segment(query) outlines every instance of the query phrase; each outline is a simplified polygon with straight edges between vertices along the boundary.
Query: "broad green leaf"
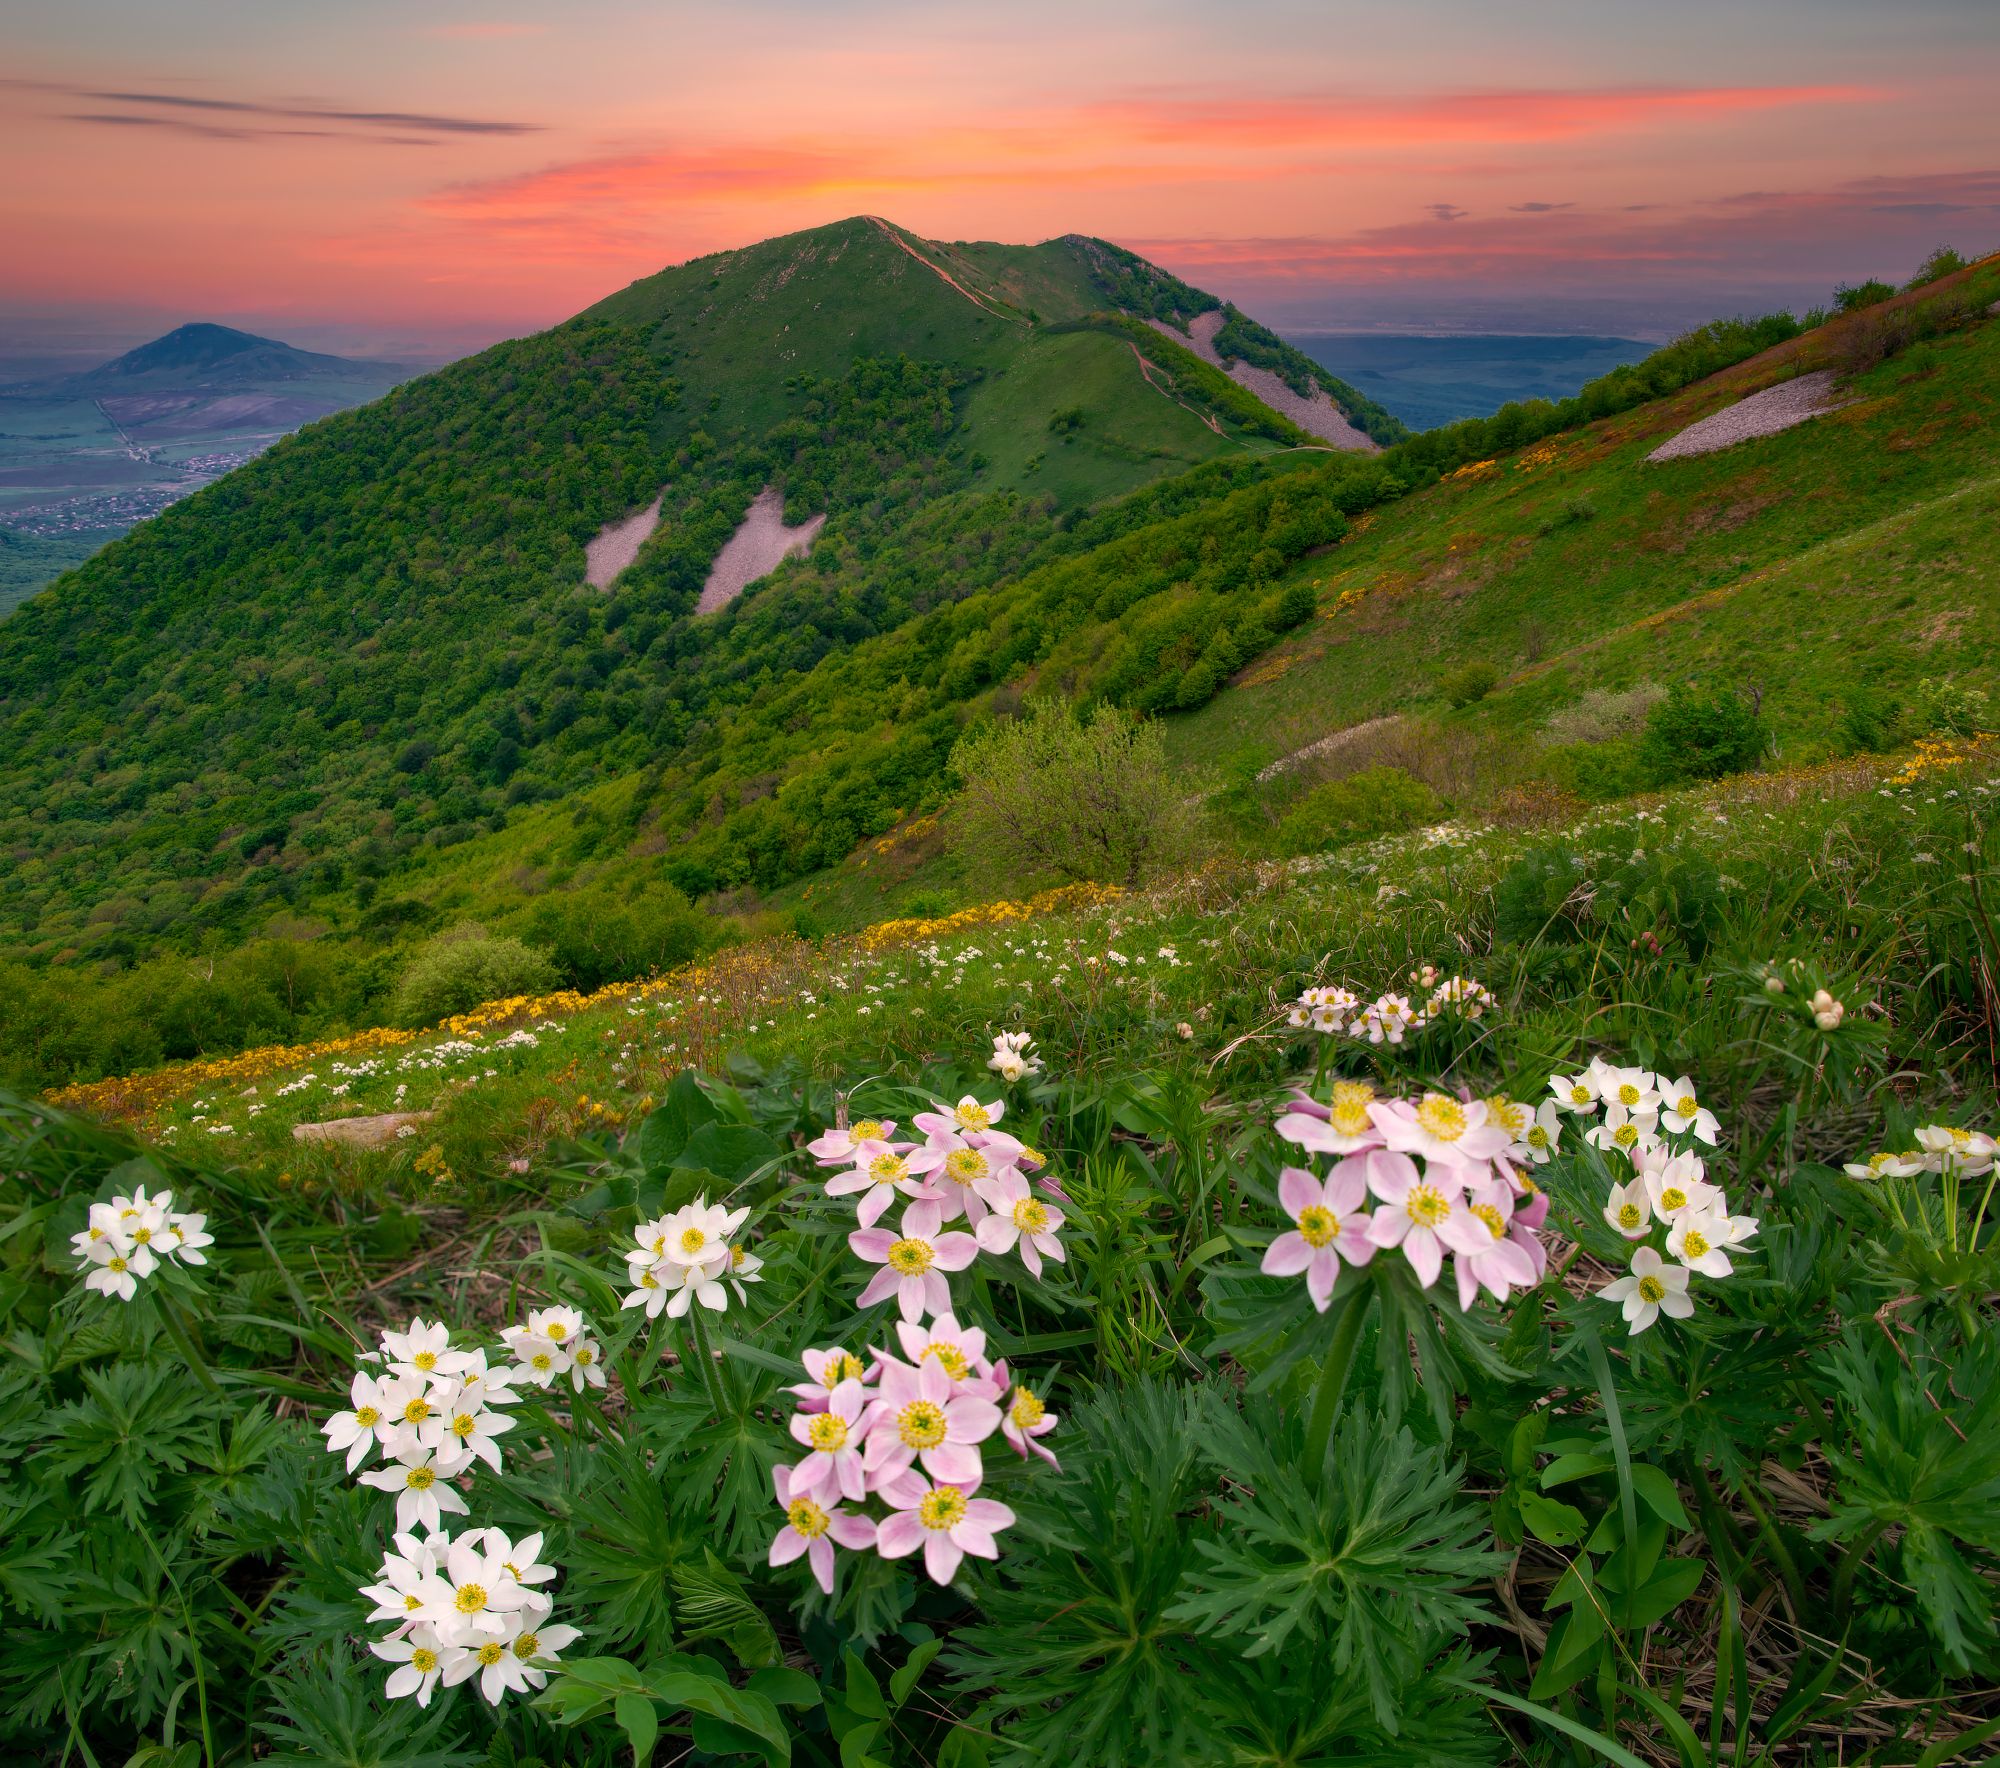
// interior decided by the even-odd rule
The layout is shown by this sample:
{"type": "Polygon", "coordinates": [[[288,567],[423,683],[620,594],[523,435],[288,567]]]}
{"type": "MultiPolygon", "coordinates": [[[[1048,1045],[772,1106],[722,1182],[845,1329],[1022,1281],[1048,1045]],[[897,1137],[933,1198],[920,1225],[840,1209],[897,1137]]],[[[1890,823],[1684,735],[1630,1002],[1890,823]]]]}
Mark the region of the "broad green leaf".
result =
{"type": "Polygon", "coordinates": [[[694,1130],[670,1163],[677,1170],[705,1169],[730,1185],[740,1183],[760,1168],[780,1159],[783,1152],[772,1138],[752,1126],[708,1122],[694,1130]]]}
{"type": "Polygon", "coordinates": [[[635,1768],[649,1768],[660,1728],[653,1701],[644,1694],[622,1693],[615,1697],[613,1704],[614,1717],[631,1745],[634,1754],[635,1768]]]}
{"type": "Polygon", "coordinates": [[[1530,1491],[1516,1493],[1523,1523],[1538,1540],[1550,1545],[1571,1546],[1581,1541],[1588,1528],[1588,1522],[1582,1512],[1573,1506],[1530,1491]]]}
{"type": "Polygon", "coordinates": [[[1684,1532],[1692,1527],[1673,1481],[1664,1471],[1652,1465],[1634,1462],[1630,1471],[1635,1492],[1641,1501],[1661,1519],[1673,1527],[1684,1532]]]}

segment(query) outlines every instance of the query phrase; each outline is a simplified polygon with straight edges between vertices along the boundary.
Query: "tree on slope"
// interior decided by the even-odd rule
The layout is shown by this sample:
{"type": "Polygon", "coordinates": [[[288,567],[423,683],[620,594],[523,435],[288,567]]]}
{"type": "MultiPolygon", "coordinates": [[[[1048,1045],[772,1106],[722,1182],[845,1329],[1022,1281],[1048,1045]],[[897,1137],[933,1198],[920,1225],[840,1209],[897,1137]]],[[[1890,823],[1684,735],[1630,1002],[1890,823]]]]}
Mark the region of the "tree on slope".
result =
{"type": "Polygon", "coordinates": [[[954,751],[952,766],[963,782],[956,841],[967,858],[1022,874],[1135,886],[1189,855],[1199,834],[1199,812],[1169,768],[1160,727],[1106,704],[1086,717],[1069,701],[1052,698],[1032,702],[1024,716],[1009,722],[983,724],[965,736],[954,751]]]}

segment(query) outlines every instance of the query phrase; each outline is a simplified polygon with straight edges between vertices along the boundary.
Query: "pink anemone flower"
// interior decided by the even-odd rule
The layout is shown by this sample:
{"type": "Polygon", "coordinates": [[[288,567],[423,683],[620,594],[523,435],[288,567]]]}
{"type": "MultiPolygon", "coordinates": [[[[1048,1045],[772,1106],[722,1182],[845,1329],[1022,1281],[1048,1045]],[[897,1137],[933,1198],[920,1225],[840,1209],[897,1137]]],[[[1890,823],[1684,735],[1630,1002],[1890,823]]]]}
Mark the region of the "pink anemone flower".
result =
{"type": "Polygon", "coordinates": [[[999,1557],[995,1534],[1016,1522],[1015,1513],[1002,1503],[970,1496],[977,1483],[932,1485],[912,1473],[882,1489],[882,1495],[896,1512],[878,1525],[876,1547],[885,1559],[901,1558],[923,1547],[926,1571],[938,1585],[949,1585],[967,1553],[988,1560],[999,1557]]]}
{"type": "Polygon", "coordinates": [[[889,1139],[896,1127],[894,1121],[865,1119],[858,1121],[848,1129],[829,1129],[806,1146],[806,1150],[821,1166],[832,1166],[850,1163],[854,1160],[857,1147],[864,1141],[889,1139]]]}
{"type": "MultiPolygon", "coordinates": [[[[1031,1453],[1059,1470],[1060,1464],[1056,1456],[1036,1439],[1054,1430],[1058,1421],[1057,1415],[1047,1409],[1041,1398],[1024,1385],[1013,1387],[1011,1400],[1007,1403],[1001,1426],[1003,1436],[1016,1453],[1024,1458],[1031,1453]]],[[[1011,1383],[1006,1364],[1003,1359],[993,1367],[1000,1391],[1004,1395],[1011,1383]]]]}
{"type": "Polygon", "coordinates": [[[981,1182],[976,1189],[992,1212],[977,1223],[976,1236],[980,1248],[998,1255],[1017,1248],[1030,1274],[1041,1276],[1043,1257],[1066,1264],[1066,1251],[1056,1236],[1066,1219],[1061,1211],[1031,1193],[1027,1182],[1019,1172],[1009,1169],[981,1182]]]}
{"type": "Polygon", "coordinates": [[[1283,1168],[1278,1189],[1280,1204],[1295,1223],[1294,1231],[1280,1235],[1268,1248],[1261,1267],[1266,1274],[1279,1276],[1306,1275],[1308,1292],[1317,1311],[1326,1312],[1343,1260],[1358,1267],[1370,1262],[1378,1248],[1369,1235],[1369,1218],[1363,1208],[1368,1188],[1354,1161],[1342,1162],[1324,1182],[1302,1168],[1283,1168]]]}
{"type": "Polygon", "coordinates": [[[1430,1287],[1440,1274],[1445,1251],[1473,1254],[1483,1250],[1491,1238],[1486,1227],[1465,1208],[1460,1176],[1451,1166],[1438,1171],[1411,1180],[1398,1196],[1387,1197],[1371,1218],[1369,1236],[1379,1248],[1399,1247],[1424,1288],[1430,1287]]]}
{"type": "Polygon", "coordinates": [[[774,1567],[785,1565],[804,1555],[817,1582],[826,1594],[833,1593],[834,1544],[859,1552],[877,1546],[877,1526],[871,1519],[844,1510],[838,1503],[824,1505],[813,1496],[795,1489],[790,1468],[780,1465],[772,1470],[778,1504],[784,1507],[787,1521],[774,1538],[769,1551],[769,1563],[774,1567]]]}
{"type": "Polygon", "coordinates": [[[834,1389],[843,1381],[851,1379],[868,1384],[877,1379],[877,1370],[840,1346],[824,1350],[808,1348],[801,1353],[801,1361],[810,1379],[787,1390],[799,1399],[799,1410],[810,1413],[824,1411],[834,1389]]]}
{"type": "Polygon", "coordinates": [[[1514,1200],[1510,1187],[1503,1182],[1488,1182],[1473,1186],[1464,1209],[1485,1231],[1485,1240],[1477,1251],[1454,1250],[1453,1262],[1461,1310],[1469,1311],[1482,1287],[1503,1303],[1512,1289],[1532,1287],[1538,1276],[1532,1255],[1509,1233],[1514,1200]]]}
{"type": "Polygon", "coordinates": [[[843,1497],[857,1502],[866,1496],[867,1487],[861,1450],[865,1437],[864,1414],[870,1403],[859,1379],[844,1379],[833,1388],[826,1409],[815,1413],[795,1412],[789,1422],[791,1436],[810,1451],[792,1472],[792,1488],[795,1493],[843,1497]]]}
{"type": "Polygon", "coordinates": [[[969,1094],[964,1096],[947,1112],[934,1111],[918,1113],[912,1120],[913,1126],[927,1135],[948,1134],[963,1134],[986,1131],[1002,1120],[1005,1114],[1004,1100],[998,1099],[984,1104],[969,1094]]]}
{"type": "Polygon", "coordinates": [[[906,1206],[897,1235],[880,1228],[857,1229],[849,1234],[850,1249],[862,1260],[884,1266],[863,1289],[857,1305],[864,1308],[895,1294],[903,1319],[919,1323],[927,1312],[936,1316],[950,1312],[951,1300],[944,1273],[965,1269],[978,1254],[978,1242],[968,1232],[940,1233],[941,1205],[930,1201],[917,1201],[906,1206]]]}
{"type": "Polygon", "coordinates": [[[976,1483],[983,1463],[977,1446],[1001,1426],[1000,1407],[977,1391],[964,1391],[934,1359],[917,1368],[885,1359],[880,1387],[861,1425],[867,1437],[863,1466],[877,1490],[918,1461],[932,1478],[961,1484],[976,1483]]]}
{"type": "Polygon", "coordinates": [[[922,1368],[927,1360],[935,1360],[956,1383],[978,1382],[988,1368],[985,1357],[986,1333],[978,1328],[961,1328],[953,1315],[947,1312],[934,1319],[928,1328],[906,1321],[897,1321],[896,1333],[910,1366],[922,1368]]]}
{"type": "Polygon", "coordinates": [[[826,1182],[825,1190],[830,1197],[861,1193],[857,1216],[862,1227],[872,1227],[899,1193],[907,1200],[942,1200],[942,1193],[926,1184],[921,1172],[912,1168],[910,1157],[913,1145],[872,1139],[856,1145],[853,1166],[826,1182]]]}
{"type": "Polygon", "coordinates": [[[941,1203],[943,1221],[964,1216],[969,1226],[976,1227],[988,1210],[976,1187],[1002,1169],[1001,1164],[976,1142],[949,1130],[932,1131],[925,1144],[907,1155],[908,1167],[941,1203]]]}
{"type": "Polygon", "coordinates": [[[1402,1100],[1372,1103],[1367,1110],[1390,1148],[1438,1164],[1447,1163],[1467,1170],[1465,1178],[1483,1177],[1487,1168],[1511,1146],[1512,1136],[1505,1126],[1491,1122],[1484,1102],[1462,1100],[1443,1093],[1428,1092],[1415,1105],[1402,1100]]]}

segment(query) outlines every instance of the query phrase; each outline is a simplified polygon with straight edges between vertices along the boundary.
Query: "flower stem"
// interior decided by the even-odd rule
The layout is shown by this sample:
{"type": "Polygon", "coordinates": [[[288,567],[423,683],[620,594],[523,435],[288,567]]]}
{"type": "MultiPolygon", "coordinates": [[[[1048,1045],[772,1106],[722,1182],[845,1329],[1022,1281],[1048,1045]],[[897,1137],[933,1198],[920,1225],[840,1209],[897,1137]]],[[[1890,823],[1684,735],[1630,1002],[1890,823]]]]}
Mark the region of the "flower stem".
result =
{"type": "Polygon", "coordinates": [[[1318,1469],[1323,1467],[1340,1401],[1343,1396],[1365,1319],[1375,1294],[1372,1279],[1351,1293],[1339,1318],[1329,1350],[1323,1364],[1306,1427],[1307,1466],[1318,1469]]]}
{"type": "Polygon", "coordinates": [[[701,1315],[702,1310],[698,1301],[689,1308],[689,1321],[697,1359],[699,1363],[703,1385],[718,1418],[722,1418],[724,1411],[723,1398],[701,1315]]]}
{"type": "Polygon", "coordinates": [[[163,1291],[155,1290],[154,1295],[158,1313],[167,1333],[198,1380],[213,1394],[220,1391],[207,1363],[174,1306],[163,1291]]]}

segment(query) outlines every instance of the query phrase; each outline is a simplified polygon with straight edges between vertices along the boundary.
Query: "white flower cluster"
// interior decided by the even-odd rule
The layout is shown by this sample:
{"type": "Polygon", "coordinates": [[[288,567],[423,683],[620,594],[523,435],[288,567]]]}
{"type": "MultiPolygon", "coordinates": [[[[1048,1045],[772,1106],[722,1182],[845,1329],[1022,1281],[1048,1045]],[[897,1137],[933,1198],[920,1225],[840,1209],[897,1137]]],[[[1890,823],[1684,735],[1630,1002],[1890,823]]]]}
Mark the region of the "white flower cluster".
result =
{"type": "Polygon", "coordinates": [[[1448,1015],[1476,1022],[1495,1004],[1489,991],[1477,980],[1455,975],[1442,981],[1434,967],[1426,966],[1410,975],[1412,988],[1429,991],[1420,1007],[1408,995],[1386,991],[1367,1003],[1350,990],[1335,986],[1307,988],[1288,1011],[1287,1022],[1294,1029],[1312,1028],[1328,1035],[1345,1035],[1377,1045],[1397,1045],[1448,1015]]]}
{"type": "Polygon", "coordinates": [[[432,1532],[426,1540],[400,1531],[377,1571],[377,1582],[360,1590],[376,1604],[367,1619],[397,1623],[386,1636],[369,1644],[373,1655],[396,1666],[385,1685],[390,1699],[412,1697],[426,1708],[440,1682],[449,1688],[478,1675],[481,1694],[494,1706],[508,1693],[541,1689],[563,1650],[580,1635],[574,1626],[549,1623],[553,1602],[535,1586],[554,1580],[556,1568],[538,1562],[543,1536],[532,1533],[517,1544],[496,1528],[458,1534],[432,1532]]]}
{"type": "Polygon", "coordinates": [[[1714,1114],[1701,1105],[1691,1081],[1594,1059],[1581,1074],[1550,1076],[1551,1102],[1561,1111],[1595,1119],[1584,1138],[1591,1144],[1630,1162],[1633,1177],[1614,1184],[1603,1210],[1604,1220],[1626,1240],[1637,1242],[1628,1272],[1597,1292],[1602,1299],[1617,1302],[1632,1334],[1647,1330],[1661,1314],[1684,1319],[1694,1312],[1688,1285],[1694,1273],[1721,1280],[1734,1272],[1727,1249],[1747,1242],[1758,1230],[1757,1218],[1731,1215],[1723,1188],[1709,1182],[1697,1145],[1716,1146],[1720,1130],[1714,1114]]]}
{"type": "Polygon", "coordinates": [[[1865,1180],[1912,1177],[1923,1174],[1976,1178],[1989,1175],[2000,1152],[2000,1141],[1989,1134],[1932,1123],[1915,1131],[1916,1146],[1905,1150],[1876,1152],[1864,1162],[1847,1163],[1843,1169],[1849,1176],[1865,1180]]]}
{"type": "Polygon", "coordinates": [[[205,1230],[205,1214],[172,1211],[173,1193],[165,1189],[149,1197],[143,1185],[130,1195],[116,1195],[107,1203],[91,1204],[87,1227],[71,1238],[71,1248],[84,1274],[84,1288],[129,1302],[136,1296],[138,1281],[152,1276],[166,1260],[186,1265],[206,1265],[204,1249],[215,1244],[205,1230]]]}
{"type": "Polygon", "coordinates": [[[467,1502],[451,1482],[481,1461],[501,1472],[500,1438],[516,1422],[498,1409],[518,1400],[510,1384],[523,1369],[535,1376],[533,1337],[572,1350],[587,1343],[587,1326],[572,1309],[542,1310],[506,1336],[518,1360],[514,1369],[492,1369],[484,1349],[454,1350],[447,1326],[415,1318],[405,1330],[383,1332],[379,1351],[362,1356],[383,1371],[354,1376],[349,1407],[321,1426],[331,1453],[344,1454],[351,1474],[377,1449],[393,1464],[360,1475],[361,1483],[397,1494],[394,1548],[381,1562],[376,1581],[359,1592],[376,1604],[368,1619],[397,1623],[370,1651],[395,1666],[386,1693],[427,1706],[439,1682],[449,1687],[478,1675],[483,1696],[496,1705],[508,1692],[540,1688],[561,1649],[578,1636],[574,1627],[548,1624],[553,1604],[535,1586],[553,1581],[556,1569],[539,1563],[540,1533],[513,1544],[499,1529],[475,1529],[454,1537],[443,1530],[443,1513],[468,1514],[467,1502]]]}
{"type": "Polygon", "coordinates": [[[480,1459],[499,1472],[502,1463],[497,1439],[515,1426],[500,1408],[517,1402],[511,1369],[490,1370],[485,1350],[452,1350],[447,1326],[418,1318],[403,1332],[383,1332],[380,1352],[364,1359],[385,1365],[383,1374],[357,1373],[351,1385],[349,1409],[336,1414],[322,1426],[330,1452],[346,1454],[349,1473],[355,1473],[376,1449],[392,1464],[361,1475],[362,1483],[397,1494],[397,1529],[406,1533],[420,1525],[435,1532],[445,1511],[465,1514],[465,1502],[448,1482],[480,1459]]]}
{"type": "Polygon", "coordinates": [[[600,1347],[593,1340],[589,1323],[579,1311],[562,1305],[530,1311],[526,1324],[502,1330],[501,1339],[516,1360],[509,1379],[547,1388],[566,1375],[574,1392],[581,1394],[586,1387],[605,1388],[606,1380],[600,1347]]]}
{"type": "Polygon", "coordinates": [[[725,1279],[740,1303],[747,1299],[743,1285],[760,1280],[762,1261],[733,1239],[749,1214],[747,1207],[732,1211],[708,1203],[705,1195],[678,1210],[634,1227],[635,1246],[624,1254],[633,1288],[622,1300],[623,1309],[643,1308],[648,1319],[656,1319],[663,1310],[674,1319],[686,1315],[693,1301],[718,1314],[728,1306],[725,1279]]]}
{"type": "Polygon", "coordinates": [[[999,1074],[1003,1080],[1011,1084],[1041,1072],[1041,1062],[1032,1052],[1034,1040],[1027,1032],[1003,1032],[995,1035],[993,1053],[987,1064],[989,1069],[999,1074]]]}

